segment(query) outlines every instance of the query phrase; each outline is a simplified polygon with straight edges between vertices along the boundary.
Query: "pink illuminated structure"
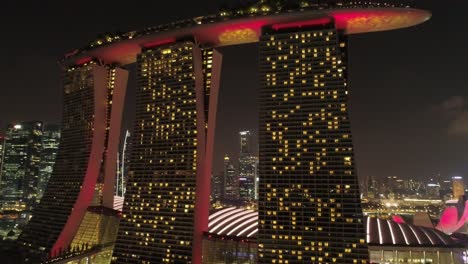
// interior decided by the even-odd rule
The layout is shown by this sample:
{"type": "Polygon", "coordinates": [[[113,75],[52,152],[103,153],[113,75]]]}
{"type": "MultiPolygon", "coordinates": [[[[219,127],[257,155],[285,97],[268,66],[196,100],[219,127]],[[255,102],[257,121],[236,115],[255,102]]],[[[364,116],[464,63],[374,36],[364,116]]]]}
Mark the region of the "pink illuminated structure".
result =
{"type": "Polygon", "coordinates": [[[259,41],[262,27],[269,25],[279,28],[297,25],[307,25],[324,22],[330,20],[334,20],[338,29],[342,30],[347,34],[354,34],[398,29],[417,25],[426,21],[431,17],[430,13],[422,10],[407,8],[350,8],[352,9],[326,10],[308,10],[283,14],[272,14],[265,16],[257,16],[234,19],[210,23],[192,25],[174,30],[169,30],[146,34],[139,37],[133,37],[126,39],[122,39],[110,44],[97,47],[77,53],[73,53],[64,59],[67,64],[78,64],[83,58],[96,57],[108,63],[129,64],[135,62],[137,54],[141,52],[142,47],[150,47],[170,43],[178,39],[190,36],[207,45],[215,47],[245,44],[259,41]]]}
{"type": "MultiPolygon", "coordinates": [[[[262,8],[235,14],[221,13],[217,15],[194,18],[144,30],[112,35],[94,41],[85,48],[68,53],[60,62],[65,70],[63,128],[63,136],[54,172],[40,205],[20,239],[21,244],[50,256],[57,256],[67,250],[75,236],[88,207],[95,205],[111,208],[122,201],[114,202],[116,163],[127,77],[126,71],[110,65],[123,66],[137,62],[138,71],[137,112],[132,141],[131,166],[118,237],[114,249],[114,260],[118,263],[186,263],[201,264],[203,236],[207,231],[222,235],[252,238],[261,232],[253,211],[230,208],[209,216],[211,180],[218,99],[221,76],[222,55],[215,49],[219,47],[259,42],[266,43],[265,36],[303,31],[327,32],[340,38],[345,35],[390,30],[414,26],[424,22],[432,16],[429,12],[408,7],[382,4],[378,1],[341,4],[335,2],[329,5],[302,7],[295,10],[262,8]]],[[[346,42],[334,43],[328,38],[321,42],[334,52],[339,50],[341,54],[333,54],[334,59],[340,58],[340,78],[336,77],[336,86],[344,86],[346,82],[345,65],[346,42]]],[[[395,240],[401,241],[405,234],[414,236],[417,232],[402,223],[376,221],[369,224],[391,231],[395,240]]],[[[359,259],[365,264],[367,252],[359,259]]],[[[304,39],[303,46],[309,45],[312,41],[304,39]]],[[[307,63],[316,63],[312,57],[307,63]]],[[[359,221],[354,227],[363,227],[359,221]]],[[[349,156],[345,163],[351,163],[349,156]]]]}
{"type": "Polygon", "coordinates": [[[455,204],[447,205],[447,207],[442,211],[439,222],[436,227],[439,230],[447,234],[451,234],[457,232],[465,226],[468,221],[468,201],[461,199],[455,204]]]}
{"type": "Polygon", "coordinates": [[[116,160],[119,142],[124,103],[127,84],[128,72],[122,69],[99,64],[95,61],[83,58],[78,66],[65,70],[64,93],[64,109],[62,119],[62,137],[55,167],[41,202],[35,210],[33,217],[19,239],[24,245],[39,246],[42,251],[53,257],[67,250],[75,235],[89,206],[102,206],[113,209],[114,203],[114,190],[116,170],[116,160]]]}

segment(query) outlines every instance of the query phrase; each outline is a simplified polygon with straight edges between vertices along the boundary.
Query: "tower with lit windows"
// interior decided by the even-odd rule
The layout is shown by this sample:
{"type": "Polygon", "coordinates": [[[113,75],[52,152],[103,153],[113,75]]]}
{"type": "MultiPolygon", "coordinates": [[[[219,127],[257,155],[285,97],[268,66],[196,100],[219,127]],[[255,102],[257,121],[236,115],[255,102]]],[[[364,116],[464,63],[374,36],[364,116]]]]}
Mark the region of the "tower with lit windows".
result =
{"type": "Polygon", "coordinates": [[[39,121],[30,121],[28,122],[14,123],[8,125],[4,142],[4,148],[3,163],[0,168],[2,168],[0,186],[0,205],[4,207],[14,208],[17,210],[29,210],[35,206],[38,193],[40,162],[42,147],[43,127],[43,123],[39,121]]]}
{"type": "Polygon", "coordinates": [[[119,68],[103,64],[95,60],[87,60],[67,68],[64,72],[63,94],[64,100],[60,146],[52,173],[39,205],[33,211],[33,217],[19,239],[19,243],[39,253],[53,257],[57,256],[71,249],[71,245],[90,206],[102,206],[112,209],[113,203],[117,153],[128,72],[119,68]]]}
{"type": "Polygon", "coordinates": [[[54,256],[68,248],[72,240],[79,244],[88,233],[85,227],[90,219],[111,207],[114,192],[121,114],[124,71],[110,65],[138,64],[136,119],[131,141],[130,163],[124,204],[113,259],[117,263],[202,263],[202,240],[209,228],[210,183],[221,60],[217,47],[260,42],[260,75],[259,208],[258,242],[260,263],[366,263],[367,257],[347,105],[347,35],[404,28],[419,24],[430,18],[429,12],[412,8],[397,0],[374,0],[365,2],[304,0],[300,1],[259,1],[246,8],[223,10],[215,14],[124,33],[107,34],[66,55],[60,62],[66,67],[63,123],[63,133],[55,167],[42,201],[20,241],[24,245],[37,247],[54,256]]]}
{"type": "Polygon", "coordinates": [[[283,24],[264,27],[260,41],[260,75],[261,80],[259,104],[260,118],[259,150],[260,154],[259,171],[260,178],[259,191],[259,225],[258,240],[259,246],[258,263],[367,263],[368,257],[358,183],[354,162],[353,148],[348,111],[347,62],[347,43],[346,36],[336,28],[334,22],[328,19],[321,19],[311,23],[283,24]]]}
{"type": "Polygon", "coordinates": [[[455,199],[459,199],[465,195],[465,187],[463,179],[463,177],[459,176],[453,176],[452,178],[452,182],[453,198],[455,199]]]}
{"type": "Polygon", "coordinates": [[[256,183],[257,177],[258,157],[253,154],[252,149],[252,135],[250,131],[239,131],[240,141],[239,170],[238,182],[239,188],[239,197],[241,201],[247,202],[252,201],[256,199],[256,183]]]}
{"type": "Polygon", "coordinates": [[[178,42],[146,46],[137,58],[138,76],[136,121],[132,138],[132,152],[130,156],[130,168],[121,223],[113,257],[115,263],[189,263],[194,259],[201,259],[201,247],[203,231],[207,229],[211,172],[213,153],[214,130],[221,61],[221,56],[216,50],[200,47],[191,40],[183,40],[178,42]]]}
{"type": "Polygon", "coordinates": [[[227,154],[226,154],[224,158],[223,184],[223,197],[224,203],[230,204],[235,203],[239,200],[239,185],[238,172],[234,164],[231,160],[227,154]]]}
{"type": "Polygon", "coordinates": [[[38,189],[37,202],[39,203],[40,199],[41,199],[46,187],[53,169],[59,146],[60,136],[60,131],[58,126],[52,125],[46,125],[43,131],[42,144],[42,148],[40,158],[40,169],[39,176],[38,189]]]}

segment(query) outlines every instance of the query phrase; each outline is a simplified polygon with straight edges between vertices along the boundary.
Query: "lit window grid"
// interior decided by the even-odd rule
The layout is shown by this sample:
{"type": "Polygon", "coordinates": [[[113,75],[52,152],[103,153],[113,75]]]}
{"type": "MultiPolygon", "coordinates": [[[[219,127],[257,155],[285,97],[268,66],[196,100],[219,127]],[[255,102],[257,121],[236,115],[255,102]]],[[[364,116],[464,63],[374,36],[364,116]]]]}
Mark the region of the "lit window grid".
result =
{"type": "MultiPolygon", "coordinates": [[[[114,257],[123,262],[153,261],[160,262],[187,261],[191,258],[195,199],[196,167],[197,158],[196,103],[194,61],[194,45],[191,41],[143,51],[138,58],[138,74],[137,117],[135,128],[129,181],[125,201],[123,219],[120,226],[120,232],[114,257]]],[[[211,85],[211,70],[213,54],[212,49],[204,49],[201,54],[205,89],[205,103],[209,101],[209,93],[211,85]]],[[[204,110],[208,112],[208,102],[204,110]]]]}
{"type": "MultiPolygon", "coordinates": [[[[46,189],[40,203],[33,212],[33,217],[19,239],[23,243],[36,245],[50,250],[56,241],[66,223],[80,192],[87,169],[94,131],[94,124],[95,78],[103,77],[96,74],[98,66],[106,68],[106,78],[111,77],[113,68],[105,65],[98,65],[95,60],[80,66],[74,66],[67,69],[63,72],[64,84],[64,98],[60,147],[57,153],[55,165],[46,189]]],[[[110,96],[105,105],[109,111],[111,100],[110,96]]],[[[108,86],[112,82],[107,80],[108,86]]]]}
{"type": "Polygon", "coordinates": [[[363,263],[367,260],[367,249],[365,248],[358,185],[353,163],[353,153],[347,107],[346,60],[346,41],[340,41],[338,34],[334,29],[263,35],[260,44],[260,74],[261,78],[260,101],[260,210],[259,250],[260,263],[283,263],[295,261],[312,261],[316,263],[328,263],[332,262],[363,263]]]}

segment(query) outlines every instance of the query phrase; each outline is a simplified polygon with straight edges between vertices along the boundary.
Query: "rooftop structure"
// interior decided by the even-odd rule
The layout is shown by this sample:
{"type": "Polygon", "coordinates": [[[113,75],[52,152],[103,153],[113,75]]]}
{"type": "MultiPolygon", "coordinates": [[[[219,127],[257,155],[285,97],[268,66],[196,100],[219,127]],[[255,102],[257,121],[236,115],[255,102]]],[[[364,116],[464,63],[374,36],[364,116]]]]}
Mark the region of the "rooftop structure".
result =
{"type": "Polygon", "coordinates": [[[407,3],[401,3],[404,1],[377,0],[362,2],[352,2],[343,0],[333,1],[310,1],[297,1],[296,5],[288,6],[283,4],[273,5],[263,1],[248,7],[231,10],[222,10],[217,14],[176,21],[170,23],[144,29],[122,33],[106,34],[92,41],[82,48],[73,51],[62,57],[62,62],[67,65],[82,64],[96,57],[107,63],[129,64],[136,62],[136,58],[142,49],[172,43],[179,39],[193,36],[201,44],[213,47],[234,45],[258,42],[261,35],[261,28],[266,25],[273,25],[273,28],[278,29],[300,25],[308,26],[318,23],[327,23],[333,19],[338,29],[342,30],[347,34],[352,34],[381,31],[410,27],[424,22],[431,17],[430,12],[411,8],[407,3]]]}

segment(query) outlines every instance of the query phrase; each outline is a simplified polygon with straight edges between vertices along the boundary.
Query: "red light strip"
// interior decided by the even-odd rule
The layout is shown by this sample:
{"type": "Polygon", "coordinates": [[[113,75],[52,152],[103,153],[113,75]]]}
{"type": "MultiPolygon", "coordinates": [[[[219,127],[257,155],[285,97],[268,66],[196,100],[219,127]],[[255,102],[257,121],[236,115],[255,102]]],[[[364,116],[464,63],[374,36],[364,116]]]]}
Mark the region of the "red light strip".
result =
{"type": "Polygon", "coordinates": [[[169,38],[171,39],[160,40],[149,42],[142,45],[145,48],[153,48],[155,47],[164,45],[174,43],[176,42],[176,39],[174,38],[169,38]]]}
{"type": "Polygon", "coordinates": [[[91,61],[92,61],[93,58],[91,57],[86,57],[79,59],[76,61],[76,65],[79,66],[81,66],[91,61]]]}
{"type": "Polygon", "coordinates": [[[330,23],[332,20],[329,18],[321,18],[319,19],[304,21],[295,22],[278,24],[273,24],[272,27],[274,30],[278,30],[290,28],[300,28],[305,26],[309,26],[324,25],[330,23]]]}

